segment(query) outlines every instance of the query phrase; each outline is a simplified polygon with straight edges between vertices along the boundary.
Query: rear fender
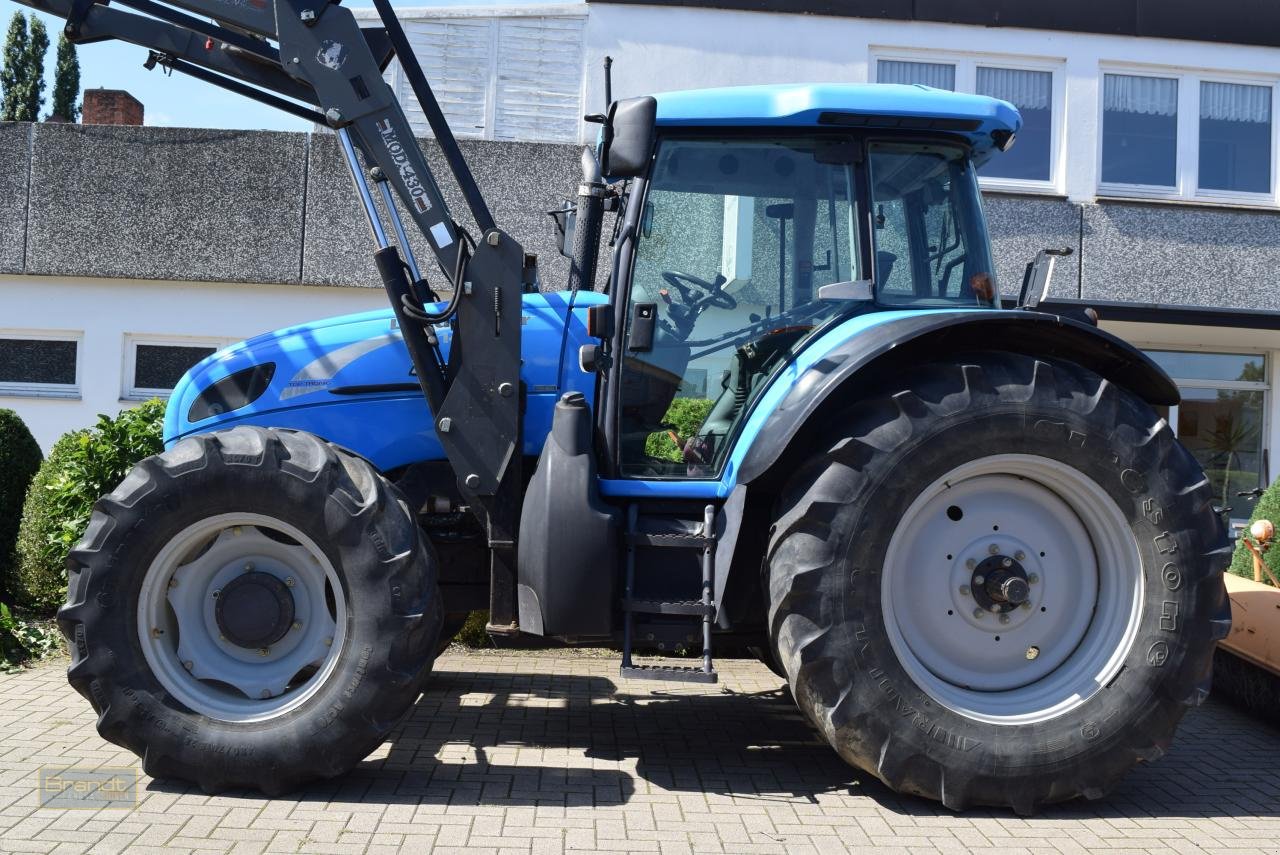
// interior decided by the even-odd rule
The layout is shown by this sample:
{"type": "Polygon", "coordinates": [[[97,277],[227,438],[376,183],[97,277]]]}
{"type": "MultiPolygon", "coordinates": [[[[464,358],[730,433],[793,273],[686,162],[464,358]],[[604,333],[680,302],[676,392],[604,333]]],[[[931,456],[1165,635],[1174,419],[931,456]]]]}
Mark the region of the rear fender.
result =
{"type": "Polygon", "coordinates": [[[1072,361],[1139,395],[1151,405],[1175,406],[1181,399],[1176,385],[1160,367],[1134,346],[1091,325],[1057,315],[1021,310],[930,312],[900,315],[868,328],[836,345],[795,378],[777,406],[762,420],[751,420],[759,426],[753,434],[740,439],[749,446],[738,471],[737,484],[748,484],[761,478],[787,457],[797,437],[812,420],[856,401],[866,388],[866,380],[960,352],[977,350],[1010,352],[1072,361]]]}

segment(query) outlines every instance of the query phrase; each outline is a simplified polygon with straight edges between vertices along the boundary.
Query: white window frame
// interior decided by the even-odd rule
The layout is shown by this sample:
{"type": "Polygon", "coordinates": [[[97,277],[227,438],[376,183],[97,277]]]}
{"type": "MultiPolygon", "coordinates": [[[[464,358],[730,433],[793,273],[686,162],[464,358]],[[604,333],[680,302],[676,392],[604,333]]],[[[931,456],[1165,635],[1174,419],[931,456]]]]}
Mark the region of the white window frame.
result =
{"type": "Polygon", "coordinates": [[[868,69],[872,82],[878,82],[878,61],[928,62],[955,66],[955,92],[975,94],[978,67],[1047,72],[1051,74],[1050,180],[1014,179],[979,175],[979,186],[984,190],[1025,194],[1066,195],[1065,145],[1063,140],[1065,124],[1066,90],[1065,59],[971,52],[944,52],[872,46],[868,69]]]}
{"type": "Polygon", "coordinates": [[[84,357],[83,332],[79,331],[49,330],[35,330],[11,328],[0,329],[0,339],[9,340],[24,340],[74,342],[76,346],[75,373],[75,382],[71,384],[20,382],[9,381],[0,383],[0,396],[9,397],[57,398],[64,399],[80,399],[84,357]]]}
{"type": "Polygon", "coordinates": [[[1277,152],[1278,112],[1280,108],[1280,76],[1216,71],[1193,71],[1157,66],[1107,62],[1101,64],[1098,79],[1097,153],[1098,196],[1103,197],[1202,202],[1248,206],[1273,207],[1279,205],[1277,174],[1277,152]],[[1176,138],[1175,185],[1171,187],[1102,181],[1105,117],[1104,78],[1105,74],[1113,74],[1178,80],[1176,138]],[[1260,193],[1199,188],[1200,108],[1201,82],[1239,84],[1269,87],[1271,92],[1270,190],[1260,193]]]}
{"type": "Polygon", "coordinates": [[[208,337],[125,333],[124,337],[122,385],[121,401],[143,401],[155,398],[166,400],[170,397],[173,389],[161,389],[145,387],[137,387],[133,385],[137,363],[137,346],[190,347],[212,348],[216,351],[238,341],[240,339],[208,337]]]}

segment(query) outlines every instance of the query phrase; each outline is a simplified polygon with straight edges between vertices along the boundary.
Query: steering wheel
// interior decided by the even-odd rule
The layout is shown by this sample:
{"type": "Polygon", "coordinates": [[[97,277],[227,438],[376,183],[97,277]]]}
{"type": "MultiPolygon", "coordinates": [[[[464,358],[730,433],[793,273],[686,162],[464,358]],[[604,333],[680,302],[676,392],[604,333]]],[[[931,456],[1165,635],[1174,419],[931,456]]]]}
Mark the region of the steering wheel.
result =
{"type": "Polygon", "coordinates": [[[725,283],[723,276],[718,276],[716,282],[710,282],[686,273],[675,271],[667,271],[662,273],[662,277],[684,297],[686,303],[699,309],[709,306],[730,310],[736,309],[737,303],[735,298],[722,290],[725,283]],[[682,283],[682,280],[706,292],[706,296],[699,299],[689,300],[687,295],[688,291],[682,283]]]}

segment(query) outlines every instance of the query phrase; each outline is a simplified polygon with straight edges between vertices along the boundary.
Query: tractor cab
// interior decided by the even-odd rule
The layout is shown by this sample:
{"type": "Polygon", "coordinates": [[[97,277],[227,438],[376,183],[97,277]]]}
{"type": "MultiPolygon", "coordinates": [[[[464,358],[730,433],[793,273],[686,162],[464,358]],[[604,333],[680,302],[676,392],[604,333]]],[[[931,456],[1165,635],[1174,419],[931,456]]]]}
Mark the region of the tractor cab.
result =
{"type": "Polygon", "coordinates": [[[621,106],[613,118],[622,129],[607,137],[602,157],[607,170],[620,160],[635,171],[628,193],[629,233],[612,280],[618,335],[616,474],[623,478],[716,478],[729,457],[735,433],[770,379],[816,336],[853,315],[882,309],[998,309],[994,269],[975,176],[977,165],[1012,142],[1020,121],[1005,102],[912,86],[830,85],[758,87],[671,93],[637,101],[631,112],[653,109],[653,127],[624,119],[629,107],[621,106]]]}

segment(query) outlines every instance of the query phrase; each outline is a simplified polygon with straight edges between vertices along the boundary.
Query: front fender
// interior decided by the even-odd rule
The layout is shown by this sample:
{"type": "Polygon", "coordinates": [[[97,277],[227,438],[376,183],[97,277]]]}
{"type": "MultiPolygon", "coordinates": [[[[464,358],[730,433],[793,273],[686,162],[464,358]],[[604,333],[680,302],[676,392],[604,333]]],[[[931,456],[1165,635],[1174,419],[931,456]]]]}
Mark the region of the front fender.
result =
{"type": "Polygon", "coordinates": [[[783,458],[802,427],[822,411],[855,401],[860,385],[850,381],[971,350],[1005,351],[1072,361],[1137,394],[1152,405],[1175,406],[1181,399],[1176,385],[1160,367],[1134,346],[1093,326],[1057,315],[1023,310],[965,310],[886,314],[878,324],[874,314],[861,319],[872,322],[851,335],[844,325],[833,329],[827,336],[847,336],[833,346],[825,337],[812,343],[810,348],[830,348],[793,378],[778,403],[766,413],[754,413],[740,442],[748,449],[737,472],[737,484],[747,484],[762,477],[783,458]]]}

